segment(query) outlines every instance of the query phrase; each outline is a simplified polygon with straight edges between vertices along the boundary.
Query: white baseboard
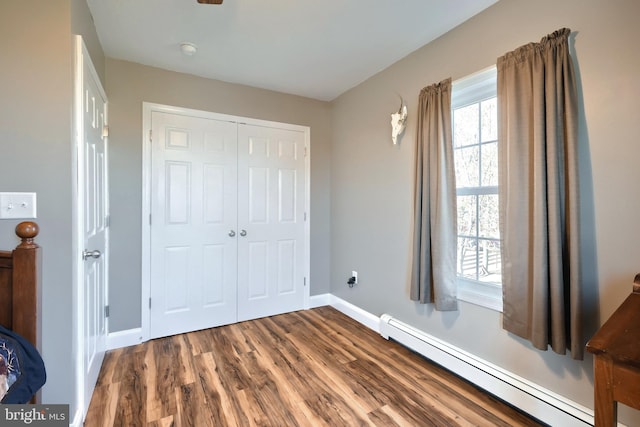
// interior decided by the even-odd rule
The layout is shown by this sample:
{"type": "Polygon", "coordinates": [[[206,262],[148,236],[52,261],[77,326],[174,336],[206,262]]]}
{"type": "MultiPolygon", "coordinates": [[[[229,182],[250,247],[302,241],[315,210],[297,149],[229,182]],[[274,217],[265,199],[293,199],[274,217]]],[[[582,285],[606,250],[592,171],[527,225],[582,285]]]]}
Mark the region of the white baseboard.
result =
{"type": "Polygon", "coordinates": [[[332,294],[322,294],[313,296],[310,299],[309,308],[315,308],[329,305],[348,316],[378,333],[379,333],[379,329],[380,319],[377,317],[354,305],[332,294]]]}
{"type": "Polygon", "coordinates": [[[330,305],[330,302],[331,294],[326,294],[314,295],[309,298],[309,307],[307,308],[315,308],[330,305]]]}
{"type": "Polygon", "coordinates": [[[82,410],[78,408],[75,413],[72,421],[70,421],[69,426],[72,427],[82,427],[83,423],[82,416],[82,410]]]}
{"type": "MultiPolygon", "coordinates": [[[[334,295],[329,295],[330,305],[367,327],[379,333],[386,339],[391,338],[501,399],[549,425],[568,427],[582,427],[594,424],[594,414],[592,410],[508,371],[400,321],[387,314],[378,317],[334,295]]],[[[618,427],[625,427],[619,422],[618,427]]]]}
{"type": "Polygon", "coordinates": [[[127,330],[118,331],[107,334],[106,349],[109,350],[136,345],[143,342],[142,329],[140,328],[135,328],[127,330]]]}
{"type": "Polygon", "coordinates": [[[380,332],[380,318],[334,295],[330,295],[330,305],[334,308],[369,328],[378,333],[380,332]]]}

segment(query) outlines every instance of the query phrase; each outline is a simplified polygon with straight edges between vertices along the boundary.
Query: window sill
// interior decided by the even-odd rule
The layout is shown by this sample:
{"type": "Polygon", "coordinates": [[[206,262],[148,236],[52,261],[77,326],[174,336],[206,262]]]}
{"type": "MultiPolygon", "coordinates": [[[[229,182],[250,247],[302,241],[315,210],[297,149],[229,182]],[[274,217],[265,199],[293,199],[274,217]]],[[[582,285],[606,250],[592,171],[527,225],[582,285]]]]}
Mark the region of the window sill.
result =
{"type": "Polygon", "coordinates": [[[458,278],[457,281],[458,287],[457,298],[460,300],[487,308],[495,311],[502,312],[503,307],[502,296],[502,287],[496,284],[479,282],[458,278]]]}

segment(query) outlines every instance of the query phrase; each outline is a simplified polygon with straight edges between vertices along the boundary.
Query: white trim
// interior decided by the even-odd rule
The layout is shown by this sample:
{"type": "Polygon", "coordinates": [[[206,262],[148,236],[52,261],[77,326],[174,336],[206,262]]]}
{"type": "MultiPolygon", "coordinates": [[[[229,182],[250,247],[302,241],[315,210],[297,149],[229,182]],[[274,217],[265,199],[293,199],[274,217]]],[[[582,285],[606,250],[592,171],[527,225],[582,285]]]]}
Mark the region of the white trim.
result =
{"type": "Polygon", "coordinates": [[[70,427],[82,427],[83,425],[83,419],[82,421],[83,416],[82,413],[81,408],[78,408],[75,413],[73,417],[73,422],[72,420],[69,424],[70,427]]]}
{"type": "Polygon", "coordinates": [[[326,294],[315,295],[310,297],[308,309],[320,307],[330,305],[331,299],[331,294],[326,293],[326,294]]]}
{"type": "Polygon", "coordinates": [[[331,306],[344,314],[357,321],[363,325],[378,333],[380,332],[380,318],[364,310],[349,302],[329,293],[311,296],[311,303],[309,308],[315,308],[325,306],[331,306]]]}
{"type": "Polygon", "coordinates": [[[330,305],[334,308],[369,328],[378,333],[380,332],[380,318],[364,310],[359,307],[331,294],[330,297],[330,305]]]}
{"type": "Polygon", "coordinates": [[[135,345],[139,344],[143,342],[142,328],[135,328],[127,330],[113,332],[108,334],[106,342],[106,346],[107,350],[112,350],[116,349],[135,345]]]}
{"type": "Polygon", "coordinates": [[[149,220],[151,213],[151,196],[150,192],[151,184],[151,144],[150,140],[151,124],[151,113],[155,104],[151,104],[143,103],[143,122],[142,145],[142,205],[141,232],[142,236],[141,259],[141,331],[144,342],[148,340],[150,335],[150,311],[149,307],[151,275],[150,262],[151,253],[150,250],[151,245],[149,220]]]}
{"type": "Polygon", "coordinates": [[[311,144],[310,127],[304,127],[305,149],[305,190],[304,213],[305,217],[304,232],[304,273],[306,290],[305,288],[303,305],[305,309],[310,307],[310,292],[311,288],[310,265],[310,259],[311,249],[310,240],[311,230],[310,226],[311,222],[311,204],[310,200],[311,186],[311,173],[311,144]]]}
{"type": "Polygon", "coordinates": [[[458,277],[456,282],[457,284],[457,299],[463,301],[470,303],[494,310],[494,311],[503,312],[502,286],[491,283],[486,283],[473,281],[458,277]]]}
{"type": "Polygon", "coordinates": [[[236,123],[297,131],[304,133],[306,153],[305,164],[305,210],[307,217],[305,224],[305,240],[304,244],[305,250],[303,272],[306,279],[306,286],[303,303],[303,308],[308,308],[310,304],[310,212],[310,159],[311,155],[310,128],[306,126],[237,116],[147,102],[143,102],[142,169],[142,256],[141,327],[142,341],[147,341],[150,336],[150,313],[149,304],[151,280],[150,263],[151,249],[149,217],[151,213],[151,197],[150,193],[151,175],[151,147],[149,136],[152,127],[151,120],[152,112],[160,112],[185,115],[192,117],[228,121],[236,123]]]}
{"type": "Polygon", "coordinates": [[[456,80],[452,82],[451,101],[451,106],[452,110],[466,105],[471,103],[475,103],[480,100],[496,96],[497,90],[497,71],[496,64],[472,74],[456,80]]]}
{"type": "Polygon", "coordinates": [[[82,265],[79,261],[80,253],[83,243],[82,225],[84,220],[82,208],[84,204],[82,195],[79,191],[80,179],[79,159],[82,143],[81,139],[82,129],[82,89],[83,83],[82,62],[83,44],[81,36],[75,36],[73,40],[74,64],[74,91],[72,120],[73,124],[72,170],[73,175],[72,184],[72,305],[72,364],[75,368],[75,393],[72,408],[75,404],[76,412],[74,419],[74,425],[81,425],[84,408],[83,395],[84,397],[83,350],[84,346],[82,317],[83,311],[84,288],[79,284],[83,283],[82,265]]]}

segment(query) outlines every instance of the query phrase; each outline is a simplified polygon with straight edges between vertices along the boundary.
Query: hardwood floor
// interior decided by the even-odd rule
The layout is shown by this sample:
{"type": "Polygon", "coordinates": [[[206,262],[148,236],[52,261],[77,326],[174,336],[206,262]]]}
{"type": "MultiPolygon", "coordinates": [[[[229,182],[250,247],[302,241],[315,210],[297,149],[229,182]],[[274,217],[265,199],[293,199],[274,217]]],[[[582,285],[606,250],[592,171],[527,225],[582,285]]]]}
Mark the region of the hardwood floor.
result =
{"type": "Polygon", "coordinates": [[[323,307],[292,313],[150,341],[139,345],[109,352],[106,356],[84,426],[412,426],[536,426],[540,424],[396,343],[389,341],[332,308],[323,307]]]}

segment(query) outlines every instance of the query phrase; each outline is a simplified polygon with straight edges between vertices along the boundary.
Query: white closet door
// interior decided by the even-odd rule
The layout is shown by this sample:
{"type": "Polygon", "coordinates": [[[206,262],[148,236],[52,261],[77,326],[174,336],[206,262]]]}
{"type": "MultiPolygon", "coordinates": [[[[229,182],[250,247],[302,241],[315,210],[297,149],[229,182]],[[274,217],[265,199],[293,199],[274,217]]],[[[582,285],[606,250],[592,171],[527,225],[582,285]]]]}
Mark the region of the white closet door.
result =
{"type": "Polygon", "coordinates": [[[154,338],[236,322],[237,254],[237,124],[229,122],[154,111],[151,118],[152,137],[151,186],[151,239],[150,336],[154,338]]]}
{"type": "Polygon", "coordinates": [[[305,233],[304,229],[305,177],[305,139],[304,132],[241,124],[238,128],[238,254],[238,321],[252,319],[302,309],[304,304],[304,253],[305,233]]]}

